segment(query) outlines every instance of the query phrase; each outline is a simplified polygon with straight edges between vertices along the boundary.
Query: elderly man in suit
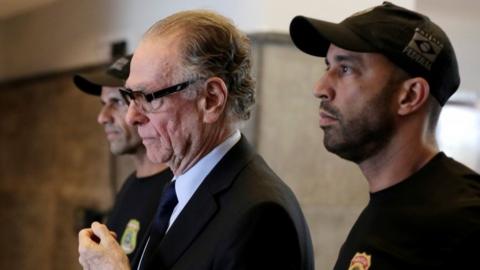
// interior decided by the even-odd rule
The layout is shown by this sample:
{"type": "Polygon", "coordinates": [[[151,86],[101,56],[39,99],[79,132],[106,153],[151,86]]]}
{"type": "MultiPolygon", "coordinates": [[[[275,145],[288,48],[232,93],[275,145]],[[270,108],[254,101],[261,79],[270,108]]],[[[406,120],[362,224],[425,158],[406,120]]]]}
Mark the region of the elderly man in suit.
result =
{"type": "MultiPolygon", "coordinates": [[[[253,149],[238,129],[242,121],[249,118],[251,107],[254,103],[254,86],[250,73],[249,42],[245,35],[238,31],[229,20],[218,14],[206,11],[187,11],[174,14],[156,23],[147,31],[134,54],[126,89],[120,90],[130,105],[126,120],[131,124],[136,125],[151,160],[169,165],[175,177],[165,190],[157,212],[157,219],[151,224],[149,236],[143,241],[143,252],[133,262],[134,269],[219,269],[313,269],[313,251],[308,228],[297,200],[292,192],[253,149]]],[[[128,260],[122,253],[105,226],[94,222],[91,228],[80,231],[80,260],[85,269],[128,269],[128,260]]]]}

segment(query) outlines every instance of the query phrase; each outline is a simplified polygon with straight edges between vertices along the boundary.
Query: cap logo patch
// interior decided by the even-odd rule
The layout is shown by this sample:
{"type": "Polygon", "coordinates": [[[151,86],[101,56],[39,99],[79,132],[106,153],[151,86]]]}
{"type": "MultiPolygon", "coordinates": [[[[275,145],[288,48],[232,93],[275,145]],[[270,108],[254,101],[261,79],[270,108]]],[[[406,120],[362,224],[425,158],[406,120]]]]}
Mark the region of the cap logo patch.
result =
{"type": "Polygon", "coordinates": [[[431,70],[432,65],[439,54],[443,48],[443,44],[437,39],[427,32],[419,28],[416,27],[414,35],[406,47],[404,48],[403,53],[414,61],[422,66],[427,70],[431,70]]]}
{"type": "Polygon", "coordinates": [[[116,70],[121,71],[124,67],[126,65],[130,62],[129,61],[127,58],[123,57],[121,58],[120,58],[112,64],[112,65],[108,68],[112,70],[116,70]]]}

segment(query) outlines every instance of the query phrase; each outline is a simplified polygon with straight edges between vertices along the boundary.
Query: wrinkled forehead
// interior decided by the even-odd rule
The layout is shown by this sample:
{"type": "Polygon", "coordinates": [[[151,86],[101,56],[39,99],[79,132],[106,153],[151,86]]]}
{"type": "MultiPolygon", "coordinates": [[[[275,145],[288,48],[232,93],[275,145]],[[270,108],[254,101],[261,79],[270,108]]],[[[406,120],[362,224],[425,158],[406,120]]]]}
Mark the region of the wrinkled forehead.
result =
{"type": "Polygon", "coordinates": [[[180,40],[173,35],[167,35],[169,36],[154,37],[143,39],[135,51],[130,66],[130,74],[125,86],[135,90],[146,90],[165,86],[173,82],[181,69],[180,53],[180,40]]]}

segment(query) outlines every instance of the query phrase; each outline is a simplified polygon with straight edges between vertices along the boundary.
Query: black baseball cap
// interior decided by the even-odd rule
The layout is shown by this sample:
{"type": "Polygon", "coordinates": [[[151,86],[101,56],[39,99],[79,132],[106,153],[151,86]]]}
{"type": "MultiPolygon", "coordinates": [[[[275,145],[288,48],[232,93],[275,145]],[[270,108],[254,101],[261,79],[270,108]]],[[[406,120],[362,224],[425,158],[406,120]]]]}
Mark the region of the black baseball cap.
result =
{"type": "Polygon", "coordinates": [[[109,66],[105,69],[100,71],[82,74],[78,74],[74,75],[73,79],[74,83],[79,89],[88,94],[100,96],[102,86],[119,87],[123,86],[125,82],[129,75],[130,67],[130,62],[133,55],[128,55],[119,58],[115,61],[109,66]]]}
{"type": "Polygon", "coordinates": [[[460,79],[456,56],[450,40],[441,28],[424,15],[395,5],[389,2],[384,2],[383,4],[354,14],[339,23],[333,23],[297,15],[290,23],[290,35],[296,47],[308,54],[316,56],[325,57],[330,44],[334,44],[339,47],[350,51],[378,53],[382,54],[388,58],[394,63],[412,76],[424,77],[430,85],[431,93],[443,107],[448,99],[459,87],[460,79]]]}

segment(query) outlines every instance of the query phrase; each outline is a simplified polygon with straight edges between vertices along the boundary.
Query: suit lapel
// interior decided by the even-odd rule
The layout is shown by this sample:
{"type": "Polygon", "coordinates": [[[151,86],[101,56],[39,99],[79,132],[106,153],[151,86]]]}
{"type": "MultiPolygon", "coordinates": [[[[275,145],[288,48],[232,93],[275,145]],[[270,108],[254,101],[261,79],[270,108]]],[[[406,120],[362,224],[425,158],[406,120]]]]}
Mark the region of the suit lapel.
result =
{"type": "Polygon", "coordinates": [[[217,193],[230,187],[239,171],[252,159],[255,153],[243,136],[240,140],[219,162],[204,180],[180,214],[175,221],[163,239],[160,243],[150,243],[156,245],[152,254],[146,262],[147,266],[153,265],[158,269],[170,269],[202,231],[208,223],[216,214],[218,207],[215,197],[217,193]]]}

